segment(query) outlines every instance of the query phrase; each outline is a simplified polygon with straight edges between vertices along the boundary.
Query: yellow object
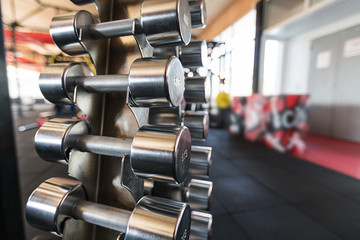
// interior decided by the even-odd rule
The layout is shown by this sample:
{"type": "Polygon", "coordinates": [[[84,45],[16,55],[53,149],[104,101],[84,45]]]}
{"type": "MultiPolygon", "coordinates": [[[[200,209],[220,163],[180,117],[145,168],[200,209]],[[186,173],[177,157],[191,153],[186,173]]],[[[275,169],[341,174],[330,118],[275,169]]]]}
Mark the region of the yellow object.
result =
{"type": "Polygon", "coordinates": [[[230,95],[225,92],[220,92],[216,98],[216,100],[215,98],[217,104],[220,109],[224,109],[229,107],[231,104],[231,102],[230,95]]]}
{"type": "Polygon", "coordinates": [[[90,56],[89,58],[88,56],[84,58],[84,60],[86,64],[96,76],[96,69],[90,58],[90,56]]]}
{"type": "Polygon", "coordinates": [[[48,60],[48,64],[51,64],[55,63],[55,58],[56,60],[57,55],[51,55],[48,60]]]}

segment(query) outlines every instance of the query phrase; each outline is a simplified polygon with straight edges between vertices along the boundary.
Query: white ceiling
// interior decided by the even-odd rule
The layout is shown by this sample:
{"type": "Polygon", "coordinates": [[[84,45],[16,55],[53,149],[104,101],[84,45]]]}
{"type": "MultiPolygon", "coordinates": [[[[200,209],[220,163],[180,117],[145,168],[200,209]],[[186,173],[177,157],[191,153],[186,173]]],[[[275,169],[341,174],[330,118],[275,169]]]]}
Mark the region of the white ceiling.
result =
{"type": "Polygon", "coordinates": [[[269,38],[281,40],[286,40],[291,38],[302,33],[310,31],[319,27],[338,20],[360,13],[360,0],[327,0],[313,6],[309,9],[305,11],[302,11],[288,19],[275,25],[270,27],[264,31],[264,35],[269,38]]]}

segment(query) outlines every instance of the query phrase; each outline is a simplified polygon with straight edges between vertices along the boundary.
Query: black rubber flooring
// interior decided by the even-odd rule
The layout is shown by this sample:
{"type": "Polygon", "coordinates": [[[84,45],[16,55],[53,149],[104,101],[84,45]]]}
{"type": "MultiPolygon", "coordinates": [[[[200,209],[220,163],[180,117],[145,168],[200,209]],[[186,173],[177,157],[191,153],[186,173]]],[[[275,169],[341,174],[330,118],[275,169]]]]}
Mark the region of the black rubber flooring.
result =
{"type": "MultiPolygon", "coordinates": [[[[199,145],[209,145],[213,147],[213,163],[211,176],[214,183],[213,208],[214,222],[213,239],[217,240],[248,239],[265,239],[288,240],[299,239],[303,240],[360,239],[360,182],[354,179],[312,164],[288,155],[281,154],[257,144],[247,142],[238,137],[230,136],[226,130],[211,129],[207,142],[193,143],[199,145]]],[[[40,159],[35,152],[33,142],[34,130],[16,134],[18,147],[19,167],[23,207],[31,192],[44,180],[53,176],[66,176],[67,166],[48,163],[40,159]]],[[[47,110],[37,107],[37,112],[26,111],[21,118],[15,116],[15,126],[35,121],[39,111],[47,110]]],[[[32,239],[35,235],[52,236],[26,225],[27,239],[32,239]]]]}
{"type": "Polygon", "coordinates": [[[213,156],[212,177],[214,184],[214,197],[213,206],[214,224],[213,239],[219,240],[224,239],[274,239],[278,240],[287,239],[315,240],[326,239],[360,239],[360,181],[291,156],[282,154],[266,148],[259,144],[247,142],[239,137],[230,136],[226,130],[212,129],[206,144],[213,147],[213,156]]]}

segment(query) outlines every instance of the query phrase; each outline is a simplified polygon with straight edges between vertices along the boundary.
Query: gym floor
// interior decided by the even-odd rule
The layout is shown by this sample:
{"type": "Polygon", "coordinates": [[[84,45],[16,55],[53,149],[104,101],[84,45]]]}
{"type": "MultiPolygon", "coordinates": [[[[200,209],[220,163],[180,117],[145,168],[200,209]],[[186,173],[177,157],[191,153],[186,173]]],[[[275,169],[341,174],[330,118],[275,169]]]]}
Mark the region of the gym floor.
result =
{"type": "MultiPolygon", "coordinates": [[[[317,239],[359,239],[360,233],[360,182],[355,179],[288,155],[281,154],[257,144],[247,142],[238,137],[230,136],[226,130],[211,129],[207,142],[193,143],[199,145],[213,146],[213,163],[211,177],[214,183],[213,205],[212,210],[214,221],[213,239],[217,240],[230,239],[302,239],[306,240],[317,239]]],[[[66,177],[67,167],[61,165],[48,163],[40,159],[35,152],[33,142],[35,130],[20,133],[16,130],[18,161],[23,207],[30,193],[43,181],[53,176],[66,177]]],[[[34,122],[40,112],[50,110],[47,105],[35,105],[35,111],[25,111],[22,117],[18,117],[14,110],[15,127],[34,122]]],[[[38,234],[49,240],[50,235],[26,225],[26,233],[27,239],[32,239],[38,234]]]]}

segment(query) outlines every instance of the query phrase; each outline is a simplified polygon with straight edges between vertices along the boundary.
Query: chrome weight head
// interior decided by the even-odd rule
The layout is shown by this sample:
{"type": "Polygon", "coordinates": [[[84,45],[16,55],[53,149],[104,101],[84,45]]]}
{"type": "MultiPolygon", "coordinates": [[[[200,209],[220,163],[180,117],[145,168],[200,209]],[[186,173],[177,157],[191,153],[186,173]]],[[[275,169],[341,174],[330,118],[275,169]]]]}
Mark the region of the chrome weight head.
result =
{"type": "Polygon", "coordinates": [[[208,213],[209,212],[192,211],[191,216],[191,229],[190,240],[206,240],[211,239],[212,233],[212,225],[213,219],[212,214],[208,213]]]}
{"type": "Polygon", "coordinates": [[[28,200],[26,206],[26,218],[29,224],[40,229],[62,235],[63,231],[64,223],[68,218],[67,214],[61,211],[63,205],[66,199],[71,196],[72,197],[85,200],[87,199],[86,193],[81,183],[81,182],[75,180],[59,178],[50,178],[33,191],[28,200]]]}
{"type": "Polygon", "coordinates": [[[209,129],[209,114],[206,112],[193,112],[189,111],[185,113],[183,117],[183,124],[189,128],[191,135],[193,139],[201,140],[205,140],[207,137],[209,129]]]}
{"type": "Polygon", "coordinates": [[[187,111],[183,115],[179,107],[172,109],[159,109],[161,110],[154,109],[150,109],[149,116],[149,123],[152,124],[173,126],[177,126],[182,124],[187,127],[190,131],[192,138],[196,140],[204,140],[207,138],[209,127],[209,116],[207,112],[197,112],[187,111]],[[181,113],[180,121],[178,121],[180,114],[181,113]]]}
{"type": "Polygon", "coordinates": [[[37,152],[40,157],[47,161],[54,162],[66,163],[69,159],[69,153],[73,146],[76,136],[80,135],[89,134],[90,130],[88,126],[85,121],[66,119],[55,118],[45,123],[40,127],[35,136],[35,148],[37,152]]]}
{"type": "Polygon", "coordinates": [[[178,56],[181,62],[184,67],[192,69],[202,67],[206,67],[208,61],[207,42],[204,40],[193,40],[189,44],[185,46],[169,47],[160,47],[154,49],[154,56],[161,57],[171,56],[173,55],[178,56]]]}
{"type": "Polygon", "coordinates": [[[210,167],[212,163],[212,156],[211,158],[212,152],[212,148],[210,147],[196,146],[192,146],[191,151],[191,158],[190,162],[189,173],[194,176],[200,176],[209,177],[210,171],[210,167]]]}
{"type": "Polygon", "coordinates": [[[186,46],[182,46],[180,49],[179,58],[184,67],[191,68],[206,67],[207,65],[208,57],[208,53],[207,42],[204,40],[194,40],[196,41],[192,41],[186,46]]]}
{"type": "Polygon", "coordinates": [[[171,128],[163,126],[144,126],[139,129],[134,138],[131,147],[131,165],[136,175],[146,178],[151,178],[162,179],[165,181],[174,181],[179,183],[184,181],[187,176],[191,157],[191,135],[187,127],[175,128],[171,128]]]}
{"type": "Polygon", "coordinates": [[[95,23],[94,18],[90,12],[85,11],[81,10],[81,11],[66,14],[53,17],[50,27],[50,34],[55,44],[64,52],[70,55],[76,55],[83,54],[87,53],[82,44],[80,39],[81,39],[80,31],[82,27],[90,25],[95,23]]]}
{"type": "Polygon", "coordinates": [[[146,35],[149,42],[153,47],[168,46],[185,45],[189,44],[191,37],[191,17],[189,5],[187,0],[144,0],[141,9],[141,16],[140,20],[141,24],[142,32],[146,35]]]}
{"type": "Polygon", "coordinates": [[[95,0],[70,0],[71,2],[77,5],[84,5],[88,4],[95,3],[95,0]]]}
{"type": "Polygon", "coordinates": [[[90,76],[94,75],[90,69],[86,65],[82,63],[59,63],[57,64],[52,64],[45,67],[41,73],[39,79],[39,83],[40,89],[45,98],[49,101],[55,104],[74,104],[74,89],[76,85],[76,79],[79,77],[90,76]]]}
{"type": "Polygon", "coordinates": [[[202,28],[206,27],[206,13],[205,0],[188,0],[191,14],[191,18],[192,28],[202,28]]]}
{"type": "Polygon", "coordinates": [[[210,210],[212,196],[213,184],[211,181],[195,179],[191,179],[186,190],[185,197],[186,195],[186,202],[189,203],[189,204],[192,209],[205,210],[210,210]]]}
{"type": "Polygon", "coordinates": [[[184,70],[179,59],[175,57],[171,57],[167,59],[155,59],[151,58],[145,59],[138,59],[132,64],[129,75],[129,87],[132,98],[137,106],[144,107],[152,106],[165,107],[174,107],[179,106],[183,98],[185,88],[184,79],[184,70]]]}
{"type": "Polygon", "coordinates": [[[168,182],[153,182],[153,183],[148,190],[152,195],[160,197],[188,203],[192,210],[209,210],[211,205],[212,192],[213,188],[213,183],[207,180],[193,179],[189,179],[179,184],[168,182]]]}
{"type": "Polygon", "coordinates": [[[191,211],[188,204],[155,197],[145,196],[137,204],[129,220],[128,227],[126,233],[125,240],[151,239],[164,240],[189,240],[191,220],[191,211]]]}
{"type": "Polygon", "coordinates": [[[189,103],[208,103],[210,99],[211,90],[210,81],[208,77],[193,77],[189,78],[186,78],[185,83],[185,88],[184,97],[186,102],[189,103]]]}

